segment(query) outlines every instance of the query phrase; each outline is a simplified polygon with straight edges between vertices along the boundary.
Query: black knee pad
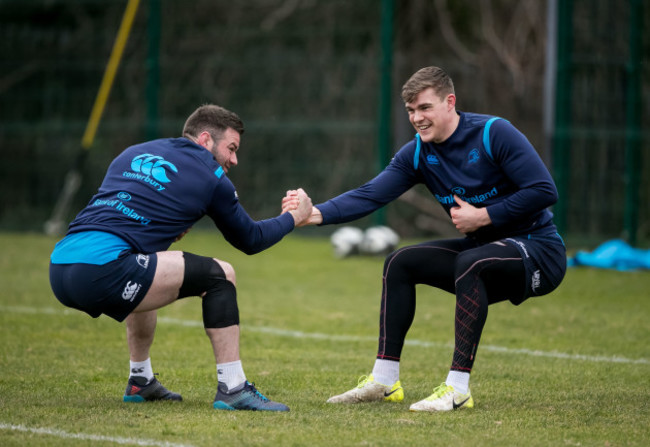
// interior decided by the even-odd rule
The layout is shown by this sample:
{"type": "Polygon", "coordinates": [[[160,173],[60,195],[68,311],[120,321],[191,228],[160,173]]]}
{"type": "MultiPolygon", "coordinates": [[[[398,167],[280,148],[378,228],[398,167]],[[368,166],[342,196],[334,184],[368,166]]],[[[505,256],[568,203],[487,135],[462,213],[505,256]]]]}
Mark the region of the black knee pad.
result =
{"type": "Polygon", "coordinates": [[[216,281],[221,280],[226,280],[226,275],[222,268],[213,258],[196,255],[191,253],[183,252],[185,263],[184,280],[179,292],[179,298],[183,298],[193,296],[200,296],[210,288],[211,288],[216,281]]]}
{"type": "Polygon", "coordinates": [[[185,266],[184,280],[179,293],[179,298],[204,295],[202,300],[204,328],[221,328],[239,324],[239,315],[236,297],[236,287],[226,278],[225,273],[219,264],[211,258],[184,252],[185,266]]]}

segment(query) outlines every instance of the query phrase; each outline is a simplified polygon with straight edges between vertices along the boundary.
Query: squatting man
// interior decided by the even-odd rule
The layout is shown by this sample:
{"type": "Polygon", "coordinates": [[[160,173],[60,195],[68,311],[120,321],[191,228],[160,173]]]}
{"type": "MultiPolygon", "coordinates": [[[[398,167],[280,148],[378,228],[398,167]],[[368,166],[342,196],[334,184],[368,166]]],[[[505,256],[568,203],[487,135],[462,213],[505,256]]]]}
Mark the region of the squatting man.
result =
{"type": "MultiPolygon", "coordinates": [[[[566,249],[547,208],[557,201],[557,190],[548,170],[526,137],[509,122],[498,117],[456,110],[456,96],[452,80],[442,68],[431,66],[418,70],[404,85],[401,93],[409,119],[416,132],[415,137],[401,148],[383,171],[367,183],[314,207],[307,224],[340,224],[361,218],[394,200],[417,184],[424,184],[450,217],[456,228],[464,237],[445,240],[435,240],[401,248],[388,255],[384,263],[380,307],[378,348],[372,373],[360,379],[357,387],[328,399],[329,403],[398,402],[405,398],[399,378],[400,359],[405,338],[414,318],[417,284],[425,284],[455,294],[455,346],[447,379],[431,395],[410,405],[410,411],[444,411],[475,406],[469,387],[470,376],[490,304],[506,301],[519,305],[528,298],[548,294],[560,284],[566,272],[566,249]]],[[[289,191],[283,202],[283,211],[298,209],[300,191],[289,191]]]]}
{"type": "Polygon", "coordinates": [[[130,354],[130,374],[123,398],[124,402],[142,402],[160,400],[181,401],[181,395],[168,390],[154,376],[149,353],[154,337],[158,309],[186,297],[201,296],[205,332],[211,342],[217,366],[218,385],[213,407],[219,410],[289,411],[287,405],[269,400],[245,377],[239,353],[239,313],[237,303],[235,269],[224,260],[168,249],[172,243],[182,237],[204,215],[209,216],[230,244],[248,254],[257,253],[277,243],[311,214],[312,202],[303,190],[299,189],[291,210],[271,219],[255,221],[246,213],[227,174],[237,163],[237,155],[245,126],[235,113],[215,105],[204,105],[195,110],[187,119],[180,138],[166,138],[135,145],[126,149],[112,161],[97,193],[70,224],[66,236],[57,243],[51,255],[50,280],[55,295],[62,304],[83,311],[96,318],[103,314],[120,322],[126,321],[127,341],[130,354]]]}

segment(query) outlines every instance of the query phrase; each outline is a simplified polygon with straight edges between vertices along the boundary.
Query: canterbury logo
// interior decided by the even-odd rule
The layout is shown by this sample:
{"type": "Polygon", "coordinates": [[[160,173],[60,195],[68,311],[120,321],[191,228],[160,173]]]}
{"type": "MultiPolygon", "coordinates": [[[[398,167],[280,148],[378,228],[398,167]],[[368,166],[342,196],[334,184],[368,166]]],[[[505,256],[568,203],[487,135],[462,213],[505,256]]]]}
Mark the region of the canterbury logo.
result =
{"type": "Polygon", "coordinates": [[[122,296],[123,300],[133,301],[134,298],[141,287],[141,285],[137,283],[131,283],[131,281],[128,281],[123,291],[122,296]]]}
{"type": "Polygon", "coordinates": [[[138,254],[136,257],[137,262],[142,268],[147,269],[149,264],[149,255],[138,254]]]}
{"type": "Polygon", "coordinates": [[[165,161],[163,157],[150,154],[143,154],[134,158],[131,163],[131,169],[136,172],[152,177],[159,182],[166,183],[171,181],[167,176],[167,168],[177,174],[178,170],[171,162],[165,161]]]}

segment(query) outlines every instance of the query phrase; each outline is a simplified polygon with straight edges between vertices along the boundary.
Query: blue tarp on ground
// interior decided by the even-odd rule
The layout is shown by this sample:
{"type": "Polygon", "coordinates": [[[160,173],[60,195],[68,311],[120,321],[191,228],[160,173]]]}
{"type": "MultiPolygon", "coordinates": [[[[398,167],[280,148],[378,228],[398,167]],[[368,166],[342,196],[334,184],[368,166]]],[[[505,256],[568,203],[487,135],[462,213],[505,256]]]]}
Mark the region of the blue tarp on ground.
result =
{"type": "Polygon", "coordinates": [[[650,250],[639,249],[631,247],[625,242],[621,240],[612,240],[604,243],[591,252],[578,251],[574,257],[569,259],[569,266],[587,266],[625,271],[644,269],[650,269],[650,250]]]}

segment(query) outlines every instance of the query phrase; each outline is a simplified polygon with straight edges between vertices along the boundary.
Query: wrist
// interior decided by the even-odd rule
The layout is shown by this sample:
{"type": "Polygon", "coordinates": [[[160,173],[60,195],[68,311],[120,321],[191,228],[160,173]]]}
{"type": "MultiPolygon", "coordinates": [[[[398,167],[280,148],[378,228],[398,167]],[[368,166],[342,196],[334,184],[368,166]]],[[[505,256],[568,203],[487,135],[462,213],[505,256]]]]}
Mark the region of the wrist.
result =
{"type": "Polygon", "coordinates": [[[482,226],[487,226],[493,223],[491,219],[488,211],[487,208],[479,208],[483,211],[482,213],[481,222],[482,226]]]}
{"type": "Polygon", "coordinates": [[[312,207],[312,211],[310,216],[309,217],[308,223],[314,225],[318,225],[322,223],[323,221],[323,217],[321,212],[318,208],[314,207],[312,207]]]}
{"type": "Polygon", "coordinates": [[[288,210],[290,211],[286,211],[292,216],[294,222],[294,226],[299,226],[297,225],[301,222],[300,221],[297,210],[288,210]]]}

